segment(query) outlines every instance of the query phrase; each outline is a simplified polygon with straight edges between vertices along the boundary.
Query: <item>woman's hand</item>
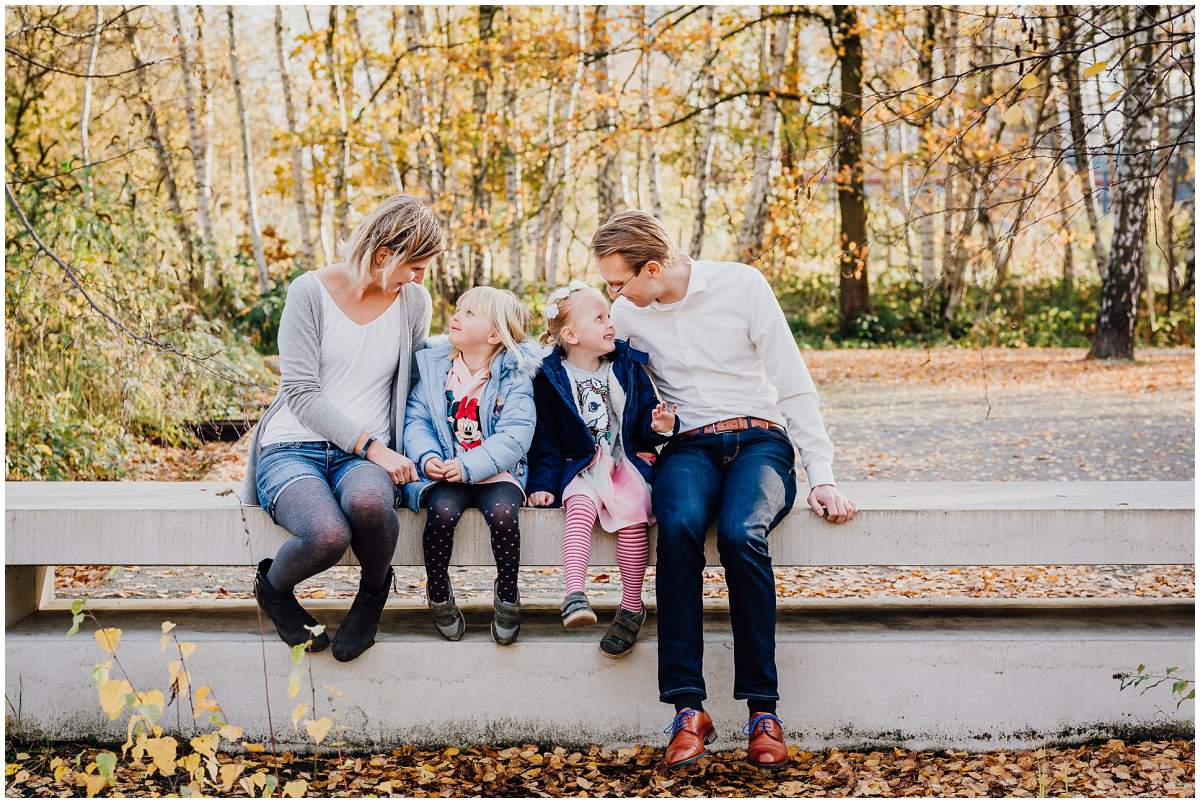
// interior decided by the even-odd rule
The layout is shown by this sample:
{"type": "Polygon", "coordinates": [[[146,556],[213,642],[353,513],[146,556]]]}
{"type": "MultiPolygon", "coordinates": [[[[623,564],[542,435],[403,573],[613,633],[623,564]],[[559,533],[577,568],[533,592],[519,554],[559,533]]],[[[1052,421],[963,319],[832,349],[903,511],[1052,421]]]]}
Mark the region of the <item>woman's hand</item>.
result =
{"type": "Polygon", "coordinates": [[[555,500],[554,494],[539,491],[529,495],[528,502],[530,506],[539,507],[547,507],[552,505],[555,500]]]}
{"type": "Polygon", "coordinates": [[[415,463],[407,457],[393,450],[381,442],[375,441],[367,452],[367,459],[387,471],[394,484],[398,485],[418,480],[415,463]]]}
{"type": "Polygon", "coordinates": [[[678,404],[668,408],[666,404],[660,401],[652,412],[652,422],[651,427],[655,432],[665,435],[673,434],[678,404]]]}

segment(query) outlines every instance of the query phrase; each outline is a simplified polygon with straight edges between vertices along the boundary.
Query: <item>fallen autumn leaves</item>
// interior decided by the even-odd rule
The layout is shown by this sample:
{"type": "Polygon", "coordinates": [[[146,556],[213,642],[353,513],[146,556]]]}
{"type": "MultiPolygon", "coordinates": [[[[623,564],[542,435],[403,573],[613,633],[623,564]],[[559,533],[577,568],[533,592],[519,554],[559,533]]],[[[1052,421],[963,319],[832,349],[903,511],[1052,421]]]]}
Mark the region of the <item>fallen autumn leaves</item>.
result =
{"type": "MultiPolygon", "coordinates": [[[[651,796],[655,797],[742,796],[1145,796],[1193,797],[1195,793],[1195,744],[1183,740],[1125,743],[1116,739],[1100,745],[975,754],[958,751],[926,752],[895,749],[867,752],[834,750],[812,753],[792,748],[792,763],[775,773],[759,770],[746,763],[743,749],[714,754],[691,767],[669,772],[661,767],[661,750],[647,746],[607,750],[594,746],[579,750],[522,745],[500,749],[480,748],[425,750],[405,746],[380,755],[312,757],[280,756],[280,787],[303,788],[309,796],[651,796]]],[[[5,791],[11,796],[46,797],[81,793],[73,768],[60,773],[57,781],[50,767],[53,757],[65,758],[74,769],[94,760],[97,748],[22,748],[9,744],[5,791]]],[[[152,773],[151,767],[137,762],[117,767],[116,782],[106,793],[111,796],[157,796],[180,791],[152,773]]],[[[262,753],[241,755],[241,777],[273,772],[273,757],[262,753]]],[[[245,797],[245,790],[231,777],[225,796],[245,797]]],[[[221,754],[222,765],[237,760],[221,754]]]]}

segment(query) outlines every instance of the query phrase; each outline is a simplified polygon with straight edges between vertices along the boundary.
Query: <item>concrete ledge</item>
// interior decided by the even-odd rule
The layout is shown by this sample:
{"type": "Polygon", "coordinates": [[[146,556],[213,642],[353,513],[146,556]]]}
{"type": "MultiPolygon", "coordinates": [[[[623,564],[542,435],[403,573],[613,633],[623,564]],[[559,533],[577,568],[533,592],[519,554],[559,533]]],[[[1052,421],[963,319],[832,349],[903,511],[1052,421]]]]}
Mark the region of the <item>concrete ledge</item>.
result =
{"type": "MultiPolygon", "coordinates": [[[[1194,563],[1194,482],[883,483],[844,484],[843,489],[860,503],[861,515],[848,525],[830,526],[804,508],[789,515],[772,536],[773,557],[778,565],[894,565],[1175,564],[1194,563]]],[[[6,483],[6,565],[97,564],[168,565],[250,565],[274,553],[286,535],[260,508],[242,508],[228,483],[15,483],[6,483]]],[[[558,565],[561,560],[561,511],[529,509],[522,512],[522,564],[527,566],[558,565]]],[[[491,565],[492,559],[481,515],[470,510],[460,527],[453,558],[454,565],[491,565]]],[[[393,561],[394,565],[422,565],[420,535],[424,517],[402,511],[402,535],[393,561]]],[[[597,537],[592,555],[595,564],[616,564],[614,538],[597,537]]],[[[710,538],[707,560],[717,566],[716,546],[710,538]]]]}
{"type": "MultiPolygon", "coordinates": [[[[887,743],[913,748],[991,749],[1153,732],[1192,732],[1193,706],[1175,711],[1167,693],[1120,691],[1112,675],[1143,663],[1152,668],[1179,666],[1182,676],[1194,674],[1194,609],[1190,602],[1154,605],[958,606],[792,611],[781,614],[778,631],[782,715],[794,741],[807,748],[887,743]]],[[[564,632],[553,617],[527,616],[519,643],[502,649],[488,639],[485,617],[472,613],[467,637],[456,645],[436,638],[424,614],[396,611],[386,614],[379,643],[351,665],[337,664],[327,652],[312,659],[321,714],[334,710],[345,746],[366,748],[399,743],[662,743],[670,709],[656,703],[656,642],[653,618],[632,656],[619,662],[602,657],[596,647],[603,628],[564,632]],[[331,702],[325,684],[341,692],[331,702]]],[[[88,669],[103,657],[90,635],[65,638],[66,615],[42,612],[7,630],[5,691],[20,715],[9,711],[11,726],[29,736],[55,739],[124,738],[124,729],[101,714],[88,669]]],[[[198,644],[189,664],[195,686],[209,685],[231,721],[244,727],[252,740],[267,739],[259,629],[253,614],[226,611],[173,615],[179,637],[198,644]]],[[[721,748],[741,744],[745,705],[732,699],[732,645],[726,616],[713,613],[706,623],[705,670],[721,748]]],[[[159,652],[161,615],[145,612],[103,615],[102,623],[124,630],[119,653],[137,688],[166,688],[168,656],[159,652]]],[[[286,697],[288,650],[272,638],[265,643],[272,711],[280,744],[303,749],[306,742],[291,729],[287,713],[296,703],[286,697]]],[[[175,716],[163,716],[164,727],[173,728],[175,716]]]]}

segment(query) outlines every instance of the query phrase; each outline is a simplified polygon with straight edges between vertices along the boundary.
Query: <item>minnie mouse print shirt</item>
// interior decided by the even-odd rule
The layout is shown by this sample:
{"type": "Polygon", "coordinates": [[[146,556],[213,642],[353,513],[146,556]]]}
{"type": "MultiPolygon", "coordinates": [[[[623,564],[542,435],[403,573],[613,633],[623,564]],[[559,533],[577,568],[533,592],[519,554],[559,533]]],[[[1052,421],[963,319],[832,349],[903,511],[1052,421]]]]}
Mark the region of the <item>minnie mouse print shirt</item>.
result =
{"type": "MultiPolygon", "coordinates": [[[[449,369],[445,386],[447,423],[454,438],[456,455],[478,447],[483,443],[480,397],[490,375],[490,368],[486,365],[477,372],[472,372],[461,357],[454,358],[449,369]]],[[[507,480],[519,485],[511,473],[507,471],[479,481],[485,483],[507,480]]]]}

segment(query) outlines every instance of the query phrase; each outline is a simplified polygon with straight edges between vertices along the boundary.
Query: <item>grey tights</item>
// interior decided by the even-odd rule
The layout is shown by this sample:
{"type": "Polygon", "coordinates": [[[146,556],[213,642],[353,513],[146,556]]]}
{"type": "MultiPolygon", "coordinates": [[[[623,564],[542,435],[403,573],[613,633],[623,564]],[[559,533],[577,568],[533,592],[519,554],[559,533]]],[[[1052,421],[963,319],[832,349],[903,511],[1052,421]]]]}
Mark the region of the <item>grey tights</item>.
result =
{"type": "Polygon", "coordinates": [[[397,543],[399,527],[394,508],[394,485],[386,472],[376,465],[368,463],[345,474],[335,490],[319,478],[307,477],[288,485],[280,494],[275,507],[277,523],[293,535],[279,550],[267,575],[268,582],[278,590],[291,590],[296,584],[335,565],[349,546],[361,565],[364,586],[377,591],[386,581],[388,567],[397,543]]]}

